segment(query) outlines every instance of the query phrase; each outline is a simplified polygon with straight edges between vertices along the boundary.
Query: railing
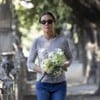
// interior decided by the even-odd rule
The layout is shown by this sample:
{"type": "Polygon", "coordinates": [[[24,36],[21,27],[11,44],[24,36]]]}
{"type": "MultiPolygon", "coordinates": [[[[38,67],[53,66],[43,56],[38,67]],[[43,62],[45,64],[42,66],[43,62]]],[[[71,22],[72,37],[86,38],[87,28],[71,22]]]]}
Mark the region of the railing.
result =
{"type": "Polygon", "coordinates": [[[0,76],[0,87],[1,85],[0,90],[0,100],[15,100],[15,89],[16,91],[15,87],[16,81],[15,82],[16,78],[16,71],[14,71],[15,65],[14,67],[13,60],[14,52],[4,52],[6,53],[2,53],[1,56],[2,59],[0,69],[1,67],[0,76]]]}

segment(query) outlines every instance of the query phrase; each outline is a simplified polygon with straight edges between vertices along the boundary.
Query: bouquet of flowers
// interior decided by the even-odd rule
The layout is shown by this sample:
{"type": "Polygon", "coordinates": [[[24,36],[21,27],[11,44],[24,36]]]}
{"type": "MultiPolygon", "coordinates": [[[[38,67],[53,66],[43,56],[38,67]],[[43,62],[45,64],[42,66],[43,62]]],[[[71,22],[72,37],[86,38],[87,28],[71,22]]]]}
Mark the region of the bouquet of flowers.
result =
{"type": "Polygon", "coordinates": [[[61,74],[63,71],[63,67],[62,67],[65,61],[65,57],[63,51],[59,48],[57,49],[55,49],[55,51],[49,53],[47,58],[43,60],[42,65],[42,70],[48,74],[54,75],[57,76],[61,75],[61,74]]]}

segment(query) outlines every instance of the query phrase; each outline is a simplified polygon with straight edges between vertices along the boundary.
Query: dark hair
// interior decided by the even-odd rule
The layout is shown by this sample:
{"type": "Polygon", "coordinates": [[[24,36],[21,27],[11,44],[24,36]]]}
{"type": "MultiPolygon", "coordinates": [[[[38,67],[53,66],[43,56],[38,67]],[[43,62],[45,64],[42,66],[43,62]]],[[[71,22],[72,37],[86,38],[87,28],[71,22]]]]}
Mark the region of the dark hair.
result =
{"type": "Polygon", "coordinates": [[[42,13],[39,19],[39,22],[41,22],[41,17],[45,15],[50,15],[55,23],[56,20],[55,17],[56,16],[52,15],[54,14],[48,11],[43,13],[42,13]]]}

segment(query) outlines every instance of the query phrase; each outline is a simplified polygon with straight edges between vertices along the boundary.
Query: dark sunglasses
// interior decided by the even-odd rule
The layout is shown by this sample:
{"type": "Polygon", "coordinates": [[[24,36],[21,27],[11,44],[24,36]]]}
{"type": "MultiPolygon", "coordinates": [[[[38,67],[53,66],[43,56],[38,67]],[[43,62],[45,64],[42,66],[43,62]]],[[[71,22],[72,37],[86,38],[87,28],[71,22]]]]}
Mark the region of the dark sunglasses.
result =
{"type": "Polygon", "coordinates": [[[41,20],[40,23],[44,25],[47,24],[45,23],[52,24],[54,21],[50,19],[48,20],[41,20]]]}

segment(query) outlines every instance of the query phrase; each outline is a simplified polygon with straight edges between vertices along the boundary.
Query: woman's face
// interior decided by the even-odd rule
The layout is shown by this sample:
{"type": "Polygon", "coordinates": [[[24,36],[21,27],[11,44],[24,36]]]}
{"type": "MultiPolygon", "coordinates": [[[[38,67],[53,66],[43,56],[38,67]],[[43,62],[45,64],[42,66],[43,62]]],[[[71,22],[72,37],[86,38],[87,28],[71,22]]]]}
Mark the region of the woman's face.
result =
{"type": "Polygon", "coordinates": [[[44,32],[45,33],[52,34],[54,30],[54,22],[53,18],[49,15],[43,15],[41,18],[41,26],[44,32]]]}

